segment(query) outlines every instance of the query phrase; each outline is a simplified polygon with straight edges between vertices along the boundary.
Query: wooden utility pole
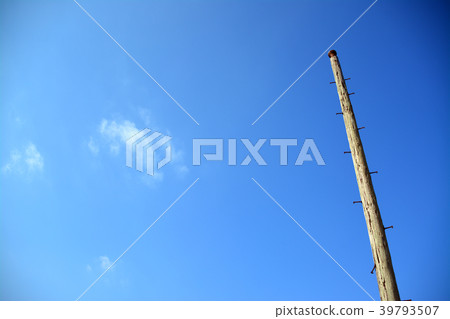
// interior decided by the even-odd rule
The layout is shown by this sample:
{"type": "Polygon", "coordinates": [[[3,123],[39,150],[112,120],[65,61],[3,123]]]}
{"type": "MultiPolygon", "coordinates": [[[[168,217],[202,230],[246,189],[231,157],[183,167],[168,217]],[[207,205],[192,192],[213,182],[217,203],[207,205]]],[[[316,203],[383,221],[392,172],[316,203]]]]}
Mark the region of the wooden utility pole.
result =
{"type": "Polygon", "coordinates": [[[400,298],[385,232],[372,182],[358,128],[349,95],[336,51],[332,50],[328,54],[331,64],[339,97],[355,171],[369,235],[375,267],[380,296],[381,301],[399,301],[400,298]]]}

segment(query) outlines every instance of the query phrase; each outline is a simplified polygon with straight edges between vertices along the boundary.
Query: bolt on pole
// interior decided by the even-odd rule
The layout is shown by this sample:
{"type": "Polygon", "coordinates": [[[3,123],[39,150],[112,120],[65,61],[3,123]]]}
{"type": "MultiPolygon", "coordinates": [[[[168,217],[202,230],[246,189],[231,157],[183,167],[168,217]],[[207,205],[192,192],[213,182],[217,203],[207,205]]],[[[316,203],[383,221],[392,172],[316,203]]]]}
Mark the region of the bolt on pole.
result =
{"type": "Polygon", "coordinates": [[[335,50],[331,50],[328,54],[331,64],[339,97],[346,130],[358,185],[369,235],[375,267],[380,296],[381,301],[399,301],[400,299],[392,262],[384,228],[366,159],[357,124],[349,96],[341,67],[335,50]]]}

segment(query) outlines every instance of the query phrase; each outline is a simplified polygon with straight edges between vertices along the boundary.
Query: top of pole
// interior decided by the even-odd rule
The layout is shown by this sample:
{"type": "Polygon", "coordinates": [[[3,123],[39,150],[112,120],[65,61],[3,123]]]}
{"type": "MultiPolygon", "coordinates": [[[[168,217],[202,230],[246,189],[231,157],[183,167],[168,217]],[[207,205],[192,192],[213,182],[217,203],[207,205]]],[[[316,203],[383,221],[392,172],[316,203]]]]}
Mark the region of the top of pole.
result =
{"type": "Polygon", "coordinates": [[[335,50],[331,50],[331,52],[330,50],[328,54],[329,58],[330,58],[334,56],[337,56],[337,54],[335,50]]]}

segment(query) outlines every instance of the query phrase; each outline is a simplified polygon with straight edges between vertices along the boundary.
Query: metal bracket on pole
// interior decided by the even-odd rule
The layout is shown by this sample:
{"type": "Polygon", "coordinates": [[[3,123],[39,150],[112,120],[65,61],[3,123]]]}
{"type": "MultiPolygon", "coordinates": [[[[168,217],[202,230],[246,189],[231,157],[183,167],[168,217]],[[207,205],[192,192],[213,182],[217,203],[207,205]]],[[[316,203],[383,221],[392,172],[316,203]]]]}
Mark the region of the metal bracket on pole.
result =
{"type": "MultiPolygon", "coordinates": [[[[346,81],[352,79],[350,78],[345,78],[347,79],[343,79],[346,81]]],[[[337,82],[333,81],[331,82],[329,83],[331,84],[335,83],[337,82]]]]}

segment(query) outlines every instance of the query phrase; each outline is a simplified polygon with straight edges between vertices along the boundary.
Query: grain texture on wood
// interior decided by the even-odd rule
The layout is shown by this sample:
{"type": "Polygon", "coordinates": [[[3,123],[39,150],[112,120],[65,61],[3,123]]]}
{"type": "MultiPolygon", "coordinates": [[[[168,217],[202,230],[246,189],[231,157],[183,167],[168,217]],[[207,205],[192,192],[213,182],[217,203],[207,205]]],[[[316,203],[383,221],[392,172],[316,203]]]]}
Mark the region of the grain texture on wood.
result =
{"type": "Polygon", "coordinates": [[[352,105],[349,96],[341,67],[335,50],[328,52],[340,101],[346,130],[351,153],[363,208],[367,226],[375,267],[380,296],[381,301],[399,301],[400,299],[392,262],[383,224],[365,155],[352,105]]]}

